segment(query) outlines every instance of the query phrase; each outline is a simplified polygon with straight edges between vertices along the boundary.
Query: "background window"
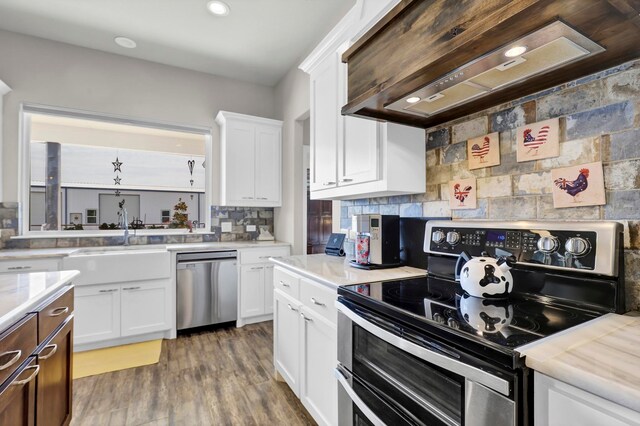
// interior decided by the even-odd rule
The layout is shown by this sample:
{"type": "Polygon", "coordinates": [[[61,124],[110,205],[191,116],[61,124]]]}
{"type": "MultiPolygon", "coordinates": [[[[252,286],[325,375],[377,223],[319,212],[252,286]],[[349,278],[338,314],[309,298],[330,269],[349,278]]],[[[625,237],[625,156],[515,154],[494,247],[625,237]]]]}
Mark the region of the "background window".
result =
{"type": "Polygon", "coordinates": [[[96,224],[97,222],[97,209],[87,209],[86,212],[86,223],[89,224],[96,224]]]}
{"type": "Polygon", "coordinates": [[[169,223],[171,220],[171,211],[169,210],[161,210],[161,221],[164,225],[164,223],[169,223]]]}

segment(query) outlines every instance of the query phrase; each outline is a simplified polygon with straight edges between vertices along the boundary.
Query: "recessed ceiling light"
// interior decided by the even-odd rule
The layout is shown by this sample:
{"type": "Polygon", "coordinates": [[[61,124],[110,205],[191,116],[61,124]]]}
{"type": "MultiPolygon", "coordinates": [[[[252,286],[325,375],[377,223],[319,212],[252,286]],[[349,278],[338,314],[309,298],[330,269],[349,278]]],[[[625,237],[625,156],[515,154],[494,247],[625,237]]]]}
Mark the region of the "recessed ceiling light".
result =
{"type": "Polygon", "coordinates": [[[119,36],[114,38],[115,43],[122,47],[126,48],[131,49],[135,48],[137,45],[135,41],[131,39],[126,37],[119,36]]]}
{"type": "Polygon", "coordinates": [[[527,47],[525,46],[516,46],[507,50],[504,55],[509,58],[516,57],[521,55],[527,51],[527,47]]]}
{"type": "Polygon", "coordinates": [[[419,97],[411,97],[406,100],[409,103],[413,104],[418,102],[422,99],[419,97]]]}
{"type": "Polygon", "coordinates": [[[216,16],[225,16],[229,14],[230,10],[229,6],[225,2],[218,0],[212,0],[207,3],[207,8],[209,12],[216,16]]]}

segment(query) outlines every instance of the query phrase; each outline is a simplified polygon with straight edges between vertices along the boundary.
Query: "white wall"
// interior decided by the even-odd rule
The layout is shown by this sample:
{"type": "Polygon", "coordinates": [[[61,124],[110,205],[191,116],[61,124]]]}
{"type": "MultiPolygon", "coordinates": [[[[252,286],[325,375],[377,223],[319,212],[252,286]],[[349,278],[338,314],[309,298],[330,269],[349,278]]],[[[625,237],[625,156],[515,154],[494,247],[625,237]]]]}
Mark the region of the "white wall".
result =
{"type": "MultiPolygon", "coordinates": [[[[246,83],[187,70],[4,31],[0,32],[0,79],[13,89],[4,97],[3,126],[4,145],[2,151],[3,201],[16,201],[18,197],[18,119],[20,102],[40,104],[127,116],[149,121],[160,121],[186,125],[209,127],[213,129],[214,163],[219,162],[219,137],[214,118],[220,109],[270,118],[280,118],[275,108],[275,88],[246,83]]],[[[218,183],[218,173],[213,172],[214,182],[218,183]]]]}
{"type": "Polygon", "coordinates": [[[274,225],[278,239],[292,244],[292,254],[300,254],[305,253],[306,243],[303,239],[303,228],[306,224],[303,219],[303,205],[306,201],[303,197],[303,157],[304,121],[308,116],[310,105],[309,90],[309,75],[296,68],[291,69],[276,87],[276,103],[280,119],[284,121],[283,126],[283,177],[282,208],[275,208],[274,225]]]}

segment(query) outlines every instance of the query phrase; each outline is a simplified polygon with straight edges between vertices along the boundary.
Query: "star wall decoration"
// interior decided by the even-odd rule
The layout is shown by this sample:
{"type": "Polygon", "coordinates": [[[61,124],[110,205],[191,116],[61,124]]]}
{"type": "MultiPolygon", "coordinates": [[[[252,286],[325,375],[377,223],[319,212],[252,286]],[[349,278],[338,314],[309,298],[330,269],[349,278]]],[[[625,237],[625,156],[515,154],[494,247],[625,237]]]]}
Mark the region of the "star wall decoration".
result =
{"type": "Polygon", "coordinates": [[[114,172],[119,171],[121,172],[121,167],[123,164],[124,163],[120,162],[118,157],[116,157],[116,161],[114,162],[112,162],[114,168],[114,172]]]}
{"type": "Polygon", "coordinates": [[[116,176],[114,179],[114,184],[116,185],[120,185],[121,179],[119,176],[116,176]]]}
{"type": "Polygon", "coordinates": [[[115,192],[115,196],[118,197],[119,197],[121,193],[119,189],[118,188],[115,192]]]}

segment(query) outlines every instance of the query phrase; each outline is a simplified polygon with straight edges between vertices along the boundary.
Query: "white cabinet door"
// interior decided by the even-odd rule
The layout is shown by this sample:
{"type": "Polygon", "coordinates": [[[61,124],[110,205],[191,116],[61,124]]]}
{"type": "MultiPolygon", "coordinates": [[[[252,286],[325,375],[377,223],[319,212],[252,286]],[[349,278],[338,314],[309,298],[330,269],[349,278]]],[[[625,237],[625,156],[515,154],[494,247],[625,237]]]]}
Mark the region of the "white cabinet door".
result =
{"type": "Polygon", "coordinates": [[[129,283],[121,285],[121,336],[131,336],[170,329],[169,312],[169,280],[159,280],[139,283],[129,283]]]}
{"type": "Polygon", "coordinates": [[[94,342],[116,338],[120,336],[120,284],[111,284],[113,285],[75,286],[74,306],[74,313],[75,317],[74,328],[74,344],[80,344],[94,342]]]}
{"type": "Polygon", "coordinates": [[[310,122],[311,128],[311,138],[310,142],[311,148],[311,171],[310,184],[311,190],[319,190],[331,188],[337,186],[337,150],[339,107],[338,90],[339,54],[335,52],[323,60],[311,74],[311,118],[310,122]]]}
{"type": "Polygon", "coordinates": [[[337,384],[333,372],[337,364],[337,333],[335,325],[329,322],[303,305],[301,309],[302,345],[301,361],[300,398],[304,406],[320,425],[337,425],[337,384]]]}
{"type": "Polygon", "coordinates": [[[264,266],[242,266],[240,276],[240,317],[247,318],[264,314],[265,303],[264,266]]]}
{"type": "Polygon", "coordinates": [[[255,175],[255,125],[247,122],[233,120],[229,120],[227,124],[226,135],[225,151],[223,160],[226,165],[223,179],[225,188],[224,196],[226,205],[242,205],[242,203],[255,199],[254,187],[255,175]]]}
{"type": "Polygon", "coordinates": [[[610,401],[563,382],[536,372],[534,378],[534,426],[628,426],[640,424],[640,413],[634,411],[610,401]]]}
{"type": "Polygon", "coordinates": [[[274,359],[275,367],[296,395],[299,396],[299,378],[300,356],[300,318],[299,313],[300,307],[300,303],[277,289],[274,293],[274,359]]]}
{"type": "Polygon", "coordinates": [[[39,272],[48,272],[61,270],[60,267],[60,258],[45,258],[43,259],[32,259],[10,260],[0,261],[0,273],[16,273],[39,272]]]}
{"type": "MultiPolygon", "coordinates": [[[[338,139],[338,185],[342,186],[379,180],[380,160],[380,150],[379,125],[377,121],[349,116],[338,116],[339,126],[341,135],[338,139]]],[[[348,69],[346,64],[338,62],[339,72],[338,71],[339,107],[347,103],[348,96],[347,91],[348,69]]],[[[339,57],[349,47],[349,43],[345,43],[338,50],[339,57]]],[[[341,114],[338,107],[337,114],[341,114]]]]}
{"type": "Polygon", "coordinates": [[[260,202],[270,202],[274,204],[280,204],[281,192],[281,129],[277,127],[262,125],[256,126],[255,154],[255,199],[260,202]]]}
{"type": "Polygon", "coordinates": [[[274,310],[274,299],[273,301],[274,293],[274,281],[273,277],[274,273],[274,266],[265,266],[264,269],[264,314],[272,314],[274,310]]]}

